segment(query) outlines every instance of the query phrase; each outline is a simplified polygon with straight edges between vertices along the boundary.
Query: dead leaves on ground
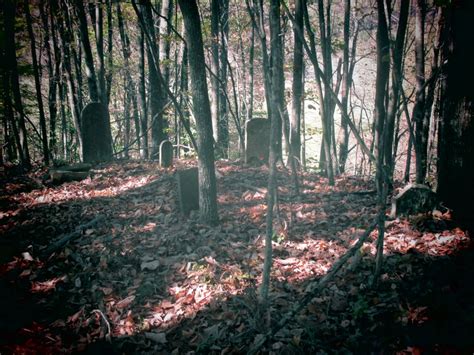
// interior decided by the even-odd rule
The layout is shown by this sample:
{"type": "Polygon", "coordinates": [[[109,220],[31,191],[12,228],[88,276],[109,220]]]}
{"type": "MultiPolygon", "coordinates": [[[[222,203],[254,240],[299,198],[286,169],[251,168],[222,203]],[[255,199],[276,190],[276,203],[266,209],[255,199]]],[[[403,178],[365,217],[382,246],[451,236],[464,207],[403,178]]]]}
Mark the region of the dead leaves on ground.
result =
{"type": "MultiPolygon", "coordinates": [[[[91,179],[46,188],[29,190],[18,185],[7,185],[12,208],[0,211],[0,229],[5,238],[22,236],[24,245],[29,245],[28,257],[18,257],[0,267],[1,275],[14,284],[18,278],[28,282],[33,301],[45,306],[56,296],[55,308],[65,304],[74,311],[46,322],[27,325],[22,332],[35,332],[35,338],[24,336],[22,345],[13,342],[6,347],[10,350],[29,349],[39,345],[65,351],[82,350],[96,340],[143,335],[132,341],[137,348],[161,351],[243,351],[265,331],[265,321],[259,313],[255,289],[260,281],[263,258],[263,234],[265,230],[265,196],[260,190],[265,189],[267,174],[264,168],[243,168],[227,163],[218,163],[220,175],[218,182],[221,224],[213,229],[201,224],[196,213],[186,220],[178,213],[172,169],[165,170],[152,163],[116,163],[96,168],[91,179]],[[35,253],[60,235],[93,218],[99,213],[107,217],[102,225],[84,231],[80,238],[47,260],[39,260],[35,253]]],[[[278,352],[299,348],[325,349],[321,339],[327,336],[330,344],[348,348],[359,341],[364,326],[373,334],[384,327],[383,317],[389,310],[397,313],[400,324],[423,323],[429,312],[425,305],[403,305],[400,286],[405,278],[421,271],[413,265],[412,251],[422,254],[425,259],[453,253],[467,244],[468,237],[458,228],[434,232],[417,230],[407,219],[391,223],[387,230],[385,251],[387,258],[382,290],[374,294],[368,287],[375,247],[368,242],[354,260],[346,277],[338,278],[295,319],[277,334],[266,350],[278,352]]],[[[304,292],[310,282],[326,273],[334,262],[348,249],[376,214],[374,195],[352,193],[371,189],[370,182],[350,178],[338,179],[335,187],[329,187],[324,179],[305,172],[301,182],[305,197],[300,201],[291,197],[291,178],[283,172],[279,173],[280,201],[274,244],[272,315],[276,321],[304,292]]]]}

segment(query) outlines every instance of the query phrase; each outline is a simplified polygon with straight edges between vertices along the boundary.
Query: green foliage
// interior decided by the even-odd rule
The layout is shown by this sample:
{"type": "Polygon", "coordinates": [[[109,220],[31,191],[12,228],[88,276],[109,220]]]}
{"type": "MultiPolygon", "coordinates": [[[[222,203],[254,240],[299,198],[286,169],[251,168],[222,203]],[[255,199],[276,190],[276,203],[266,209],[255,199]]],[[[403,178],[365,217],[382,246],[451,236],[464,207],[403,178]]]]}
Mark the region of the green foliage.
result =
{"type": "Polygon", "coordinates": [[[275,232],[272,236],[272,241],[278,244],[281,244],[286,238],[286,236],[282,233],[277,233],[275,232]]]}
{"type": "Polygon", "coordinates": [[[342,51],[344,49],[345,45],[344,41],[341,39],[337,38],[332,41],[332,47],[334,52],[338,52],[336,51],[340,50],[342,51]]]}
{"type": "Polygon", "coordinates": [[[322,135],[323,132],[322,128],[312,127],[306,127],[306,134],[311,135],[322,135]]]}

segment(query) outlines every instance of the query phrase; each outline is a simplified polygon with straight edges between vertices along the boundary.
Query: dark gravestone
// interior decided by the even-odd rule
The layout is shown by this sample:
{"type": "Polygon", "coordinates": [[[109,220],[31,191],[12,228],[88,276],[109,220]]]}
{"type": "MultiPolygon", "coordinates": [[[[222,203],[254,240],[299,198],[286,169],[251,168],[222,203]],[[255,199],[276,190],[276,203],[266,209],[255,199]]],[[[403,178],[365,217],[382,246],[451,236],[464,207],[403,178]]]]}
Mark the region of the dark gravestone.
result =
{"type": "Polygon", "coordinates": [[[178,199],[181,212],[185,215],[189,215],[190,211],[199,209],[199,193],[198,172],[198,168],[190,168],[183,170],[177,170],[178,199]]]}
{"type": "Polygon", "coordinates": [[[160,149],[159,162],[161,167],[169,167],[172,165],[173,159],[173,147],[172,143],[168,140],[164,140],[160,145],[160,149]]]}
{"type": "Polygon", "coordinates": [[[109,121],[108,112],[105,106],[98,102],[91,102],[82,110],[81,117],[81,124],[83,147],[82,146],[83,156],[83,161],[87,163],[92,162],[97,162],[112,160],[112,150],[110,138],[110,133],[108,123],[109,121]]]}
{"type": "Polygon", "coordinates": [[[261,163],[265,163],[268,162],[269,150],[270,128],[270,120],[266,119],[252,119],[247,122],[246,127],[246,140],[245,145],[246,149],[245,154],[245,163],[248,164],[257,161],[261,163]]]}
{"type": "Polygon", "coordinates": [[[432,211],[436,207],[437,201],[436,194],[427,186],[419,184],[409,184],[399,192],[399,194],[392,199],[392,207],[390,217],[394,218],[401,215],[405,215],[405,216],[432,211]]]}

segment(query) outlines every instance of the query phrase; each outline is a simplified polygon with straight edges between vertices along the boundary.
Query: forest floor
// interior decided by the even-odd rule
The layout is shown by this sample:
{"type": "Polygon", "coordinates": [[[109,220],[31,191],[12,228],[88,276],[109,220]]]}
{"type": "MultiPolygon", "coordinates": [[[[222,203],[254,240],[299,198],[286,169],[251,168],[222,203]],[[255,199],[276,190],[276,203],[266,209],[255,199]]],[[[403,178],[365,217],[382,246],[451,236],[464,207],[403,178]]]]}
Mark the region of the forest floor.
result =
{"type": "MultiPolygon", "coordinates": [[[[291,178],[287,172],[279,172],[279,216],[274,241],[270,317],[263,316],[257,304],[263,257],[267,168],[249,168],[230,162],[217,162],[220,223],[216,228],[203,225],[195,212],[187,219],[179,214],[173,169],[163,169],[150,162],[121,162],[95,167],[91,179],[54,186],[40,179],[44,171],[16,177],[2,176],[0,184],[0,352],[21,354],[73,352],[100,353],[245,353],[273,325],[303,296],[308,285],[318,281],[374,220],[376,213],[372,182],[350,177],[339,178],[335,187],[329,187],[326,180],[315,174],[301,174],[302,198],[292,197],[291,178]],[[66,234],[78,229],[78,238],[49,255],[46,248],[66,234]],[[78,228],[91,221],[98,223],[78,228]]],[[[264,344],[263,353],[472,353],[474,349],[474,252],[468,236],[449,219],[449,212],[388,221],[383,274],[377,290],[368,286],[374,266],[375,231],[360,252],[360,263],[355,259],[305,308],[264,344]]],[[[192,164],[181,161],[176,164],[181,167],[192,164]]]]}

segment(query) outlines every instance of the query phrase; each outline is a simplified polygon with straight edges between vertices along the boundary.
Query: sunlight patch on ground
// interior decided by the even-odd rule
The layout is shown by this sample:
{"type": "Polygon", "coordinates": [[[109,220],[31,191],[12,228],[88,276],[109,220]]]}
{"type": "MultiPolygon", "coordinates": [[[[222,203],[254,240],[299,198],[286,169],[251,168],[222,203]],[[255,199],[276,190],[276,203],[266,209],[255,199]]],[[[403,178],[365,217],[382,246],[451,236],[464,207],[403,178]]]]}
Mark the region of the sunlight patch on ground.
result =
{"type": "MultiPolygon", "coordinates": [[[[96,186],[101,184],[94,180],[88,180],[80,182],[65,184],[59,187],[53,188],[48,188],[44,190],[34,190],[30,192],[19,194],[17,198],[20,206],[24,208],[30,208],[45,204],[64,202],[74,200],[85,200],[100,197],[114,197],[125,192],[142,187],[156,180],[156,175],[146,175],[142,176],[134,176],[122,178],[115,178],[111,179],[107,182],[107,186],[101,189],[96,186]]],[[[9,211],[9,213],[2,213],[1,217],[14,216],[21,208],[15,211],[9,211]]]]}
{"type": "Polygon", "coordinates": [[[397,229],[394,230],[387,233],[385,237],[385,252],[388,253],[392,252],[405,253],[409,252],[411,250],[415,250],[418,252],[433,256],[450,255],[469,243],[469,237],[461,229],[457,228],[452,230],[448,230],[438,233],[425,232],[425,233],[397,229]]]}

